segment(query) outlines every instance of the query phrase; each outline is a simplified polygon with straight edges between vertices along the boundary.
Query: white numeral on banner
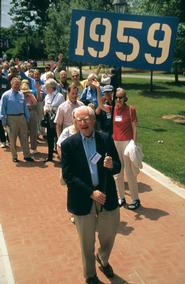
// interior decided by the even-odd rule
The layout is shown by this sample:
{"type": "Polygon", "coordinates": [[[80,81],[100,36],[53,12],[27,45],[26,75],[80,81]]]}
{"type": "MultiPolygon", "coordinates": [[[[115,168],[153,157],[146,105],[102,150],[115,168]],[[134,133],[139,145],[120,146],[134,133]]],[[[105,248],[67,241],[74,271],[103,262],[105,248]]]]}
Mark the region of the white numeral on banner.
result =
{"type": "Polygon", "coordinates": [[[80,20],[76,22],[76,23],[78,27],[78,31],[77,46],[75,50],[75,54],[78,55],[83,56],[84,54],[84,37],[85,23],[86,17],[82,16],[80,20]]]}
{"type": "Polygon", "coordinates": [[[110,48],[110,44],[112,27],[111,22],[107,19],[103,18],[102,20],[102,24],[105,28],[105,32],[104,35],[100,35],[96,34],[96,28],[98,27],[96,26],[101,24],[101,18],[95,18],[92,22],[90,28],[90,38],[95,41],[103,43],[103,50],[98,52],[98,51],[93,48],[89,47],[88,48],[89,54],[93,57],[97,57],[102,58],[106,56],[109,52],[110,48]]]}
{"type": "Polygon", "coordinates": [[[167,57],[168,59],[170,45],[171,37],[172,31],[171,33],[171,28],[166,24],[162,24],[161,30],[160,27],[160,23],[156,23],[151,25],[148,31],[147,40],[150,46],[158,48],[162,48],[161,55],[161,56],[157,58],[152,56],[150,53],[146,53],[145,55],[145,59],[146,59],[148,63],[153,64],[161,64],[166,61],[167,57]],[[164,32],[164,36],[163,40],[158,41],[154,38],[155,36],[155,32],[157,31],[160,30],[164,32]]]}
{"type": "Polygon", "coordinates": [[[142,29],[142,24],[141,22],[125,21],[120,21],[118,22],[117,37],[118,41],[124,43],[132,44],[132,52],[129,54],[128,55],[123,53],[124,52],[116,52],[117,57],[123,61],[134,61],[137,57],[139,53],[140,45],[138,39],[134,38],[136,37],[124,35],[124,32],[126,28],[142,29]]]}
{"type": "MultiPolygon", "coordinates": [[[[91,57],[96,58],[104,58],[109,54],[111,45],[111,38],[116,37],[118,42],[124,44],[131,45],[131,52],[128,54],[124,52],[124,47],[122,51],[114,50],[115,53],[118,59],[125,62],[131,62],[137,59],[139,55],[140,48],[140,44],[143,45],[139,41],[140,37],[136,38],[135,36],[124,34],[131,29],[142,30],[143,26],[143,22],[133,21],[127,21],[119,20],[118,22],[117,31],[116,35],[112,35],[112,24],[110,20],[106,18],[97,17],[92,20],[89,27],[89,31],[87,31],[87,35],[90,40],[97,43],[97,48],[90,46],[85,45],[86,51],[91,57]],[[98,26],[104,26],[104,33],[99,35],[98,31],[98,26]]],[[[157,49],[161,49],[161,56],[159,57],[153,56],[152,53],[145,53],[144,56],[146,60],[149,64],[161,64],[165,62],[168,58],[169,54],[172,31],[168,24],[154,23],[149,28],[147,34],[147,41],[148,45],[157,49]],[[155,37],[158,30],[164,32],[163,40],[157,40],[155,37]]],[[[82,16],[76,23],[78,28],[77,41],[77,45],[75,51],[75,55],[84,56],[85,52],[84,47],[84,42],[86,23],[86,17],[82,16]]]]}

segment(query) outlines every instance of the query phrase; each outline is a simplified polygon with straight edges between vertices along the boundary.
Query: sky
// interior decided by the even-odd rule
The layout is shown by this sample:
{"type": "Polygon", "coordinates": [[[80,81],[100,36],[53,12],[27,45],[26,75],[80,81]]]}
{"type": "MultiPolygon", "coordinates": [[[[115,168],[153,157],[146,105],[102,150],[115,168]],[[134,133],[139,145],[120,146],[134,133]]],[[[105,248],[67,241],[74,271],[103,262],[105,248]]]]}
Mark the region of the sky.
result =
{"type": "Polygon", "coordinates": [[[10,16],[8,14],[10,6],[10,0],[1,0],[1,26],[4,27],[10,27],[11,23],[10,16]]]}

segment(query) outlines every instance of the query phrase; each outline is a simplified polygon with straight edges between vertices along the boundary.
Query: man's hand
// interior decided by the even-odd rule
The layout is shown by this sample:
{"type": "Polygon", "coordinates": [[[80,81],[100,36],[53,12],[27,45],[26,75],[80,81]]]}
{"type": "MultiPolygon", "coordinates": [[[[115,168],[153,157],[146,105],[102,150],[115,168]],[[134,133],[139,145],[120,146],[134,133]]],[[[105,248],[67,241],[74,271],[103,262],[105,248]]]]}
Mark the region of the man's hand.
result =
{"type": "Polygon", "coordinates": [[[93,85],[91,86],[95,86],[93,87],[97,89],[100,88],[100,83],[95,79],[93,79],[91,83],[93,85]]]}
{"type": "Polygon", "coordinates": [[[107,168],[112,169],[113,167],[112,157],[110,156],[106,156],[104,159],[104,167],[107,168]]]}
{"type": "Polygon", "coordinates": [[[93,103],[89,103],[88,106],[92,108],[94,111],[95,109],[95,105],[93,103]]]}
{"type": "Polygon", "coordinates": [[[64,54],[60,53],[58,55],[58,61],[60,61],[61,63],[63,56],[63,55],[64,54]]]}
{"type": "Polygon", "coordinates": [[[100,191],[98,190],[97,190],[93,191],[93,193],[91,194],[91,198],[95,201],[96,201],[102,205],[104,205],[104,204],[106,200],[106,195],[100,191]]]}

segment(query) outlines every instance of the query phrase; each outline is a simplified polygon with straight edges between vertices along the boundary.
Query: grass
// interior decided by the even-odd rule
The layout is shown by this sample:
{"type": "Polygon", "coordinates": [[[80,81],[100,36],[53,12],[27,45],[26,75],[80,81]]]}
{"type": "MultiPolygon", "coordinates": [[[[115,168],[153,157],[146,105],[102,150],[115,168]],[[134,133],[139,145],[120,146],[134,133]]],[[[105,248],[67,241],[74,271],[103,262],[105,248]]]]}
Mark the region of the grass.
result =
{"type": "Polygon", "coordinates": [[[185,185],[185,124],[180,124],[170,120],[166,120],[162,118],[164,115],[185,113],[185,82],[176,85],[172,82],[159,81],[155,80],[154,85],[154,91],[151,93],[148,79],[138,79],[124,78],[124,82],[123,86],[127,91],[129,98],[129,104],[132,104],[136,106],[138,117],[138,143],[142,144],[145,157],[144,156],[144,161],[153,167],[181,184],[185,185]],[[163,143],[159,143],[158,140],[163,141],[163,143]]]}

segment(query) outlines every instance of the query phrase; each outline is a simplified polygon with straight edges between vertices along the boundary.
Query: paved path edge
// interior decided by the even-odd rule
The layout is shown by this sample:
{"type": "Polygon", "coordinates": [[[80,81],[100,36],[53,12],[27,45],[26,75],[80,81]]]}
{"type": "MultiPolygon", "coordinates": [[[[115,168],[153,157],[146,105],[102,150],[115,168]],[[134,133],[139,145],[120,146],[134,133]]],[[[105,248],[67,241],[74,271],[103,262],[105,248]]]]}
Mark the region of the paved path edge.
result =
{"type": "Polygon", "coordinates": [[[143,162],[143,169],[141,171],[145,174],[153,179],[162,185],[166,188],[178,195],[184,199],[185,199],[185,188],[179,186],[173,181],[168,177],[163,174],[157,170],[153,168],[149,165],[143,162]]]}
{"type": "Polygon", "coordinates": [[[0,223],[0,268],[1,266],[0,273],[0,283],[5,284],[15,284],[15,282],[12,271],[10,261],[6,244],[3,232],[2,226],[0,223]]]}

